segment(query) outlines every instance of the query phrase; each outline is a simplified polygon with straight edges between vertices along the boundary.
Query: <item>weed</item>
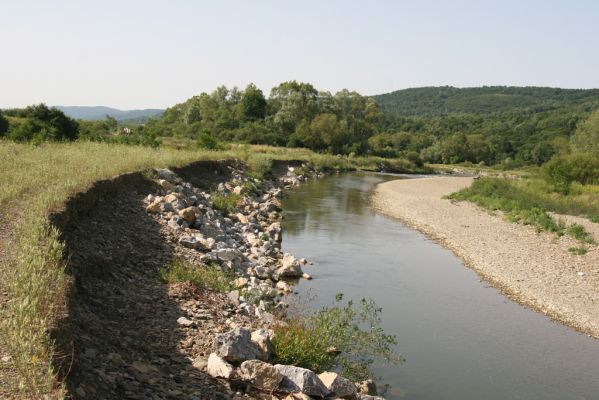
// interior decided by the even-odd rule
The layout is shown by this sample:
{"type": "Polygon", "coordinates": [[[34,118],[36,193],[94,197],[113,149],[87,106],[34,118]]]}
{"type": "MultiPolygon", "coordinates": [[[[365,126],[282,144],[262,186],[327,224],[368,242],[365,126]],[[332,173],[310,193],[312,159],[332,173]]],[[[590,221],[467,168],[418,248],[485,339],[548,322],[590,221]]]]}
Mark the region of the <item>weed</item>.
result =
{"type": "Polygon", "coordinates": [[[235,193],[231,193],[225,194],[218,192],[213,192],[211,195],[211,199],[214,207],[220,211],[226,216],[230,215],[234,213],[239,203],[242,199],[241,195],[235,193]]]}
{"type": "Polygon", "coordinates": [[[583,243],[592,244],[596,244],[595,240],[592,236],[582,225],[578,224],[573,224],[566,229],[566,233],[579,241],[583,243]]]}
{"type": "Polygon", "coordinates": [[[371,300],[361,300],[357,305],[350,301],[346,305],[341,305],[342,295],[338,295],[335,305],[323,308],[312,315],[289,319],[287,325],[276,328],[273,341],[274,355],[277,362],[284,364],[290,364],[311,369],[318,373],[328,370],[338,370],[345,376],[353,380],[370,379],[371,375],[369,368],[377,359],[398,364],[402,358],[395,352],[396,340],[395,336],[385,334],[380,325],[381,309],[371,300]]]}
{"type": "Polygon", "coordinates": [[[582,246],[576,247],[571,247],[567,250],[570,252],[576,255],[583,255],[587,253],[588,251],[587,247],[583,245],[582,246]]]}
{"type": "Polygon", "coordinates": [[[184,259],[175,259],[169,264],[159,270],[160,277],[163,281],[168,283],[183,282],[189,282],[197,286],[220,292],[229,292],[233,287],[231,283],[235,278],[235,274],[231,272],[222,270],[218,265],[195,265],[184,259]]]}

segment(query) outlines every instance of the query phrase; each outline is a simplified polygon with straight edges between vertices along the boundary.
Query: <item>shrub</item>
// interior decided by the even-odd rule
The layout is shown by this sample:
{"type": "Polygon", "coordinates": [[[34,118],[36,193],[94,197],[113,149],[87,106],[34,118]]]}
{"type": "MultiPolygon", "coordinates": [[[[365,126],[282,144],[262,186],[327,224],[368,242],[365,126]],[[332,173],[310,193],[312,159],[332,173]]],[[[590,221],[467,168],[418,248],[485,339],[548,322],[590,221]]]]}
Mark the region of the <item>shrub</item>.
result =
{"type": "Polygon", "coordinates": [[[248,175],[257,179],[261,179],[265,176],[271,171],[272,167],[272,158],[267,155],[261,154],[252,154],[247,160],[248,170],[249,168],[248,175]]]}
{"type": "Polygon", "coordinates": [[[234,212],[242,198],[242,196],[235,193],[231,193],[225,194],[218,192],[212,192],[211,197],[214,208],[220,210],[223,214],[228,216],[234,212]]]}
{"type": "Polygon", "coordinates": [[[589,184],[599,183],[599,158],[587,153],[577,153],[553,158],[542,167],[543,176],[547,183],[551,185],[555,191],[565,194],[569,193],[573,182],[577,182],[584,185],[589,184]]]}
{"type": "Polygon", "coordinates": [[[235,279],[234,272],[225,271],[216,265],[195,265],[184,259],[175,259],[169,264],[158,271],[162,280],[168,283],[183,282],[190,282],[195,285],[220,292],[226,292],[232,289],[231,281],[235,279]]]}
{"type": "Polygon", "coordinates": [[[380,316],[382,310],[371,300],[362,299],[357,306],[350,300],[345,306],[341,305],[342,295],[337,295],[336,304],[331,307],[326,307],[311,315],[290,319],[286,326],[276,328],[273,341],[274,357],[278,363],[289,364],[311,369],[318,373],[328,370],[338,370],[345,376],[354,380],[363,380],[371,377],[370,367],[376,359],[398,364],[402,358],[395,352],[396,340],[395,336],[385,334],[380,325],[381,321],[380,316]]]}
{"type": "Polygon", "coordinates": [[[199,133],[196,143],[198,148],[202,149],[213,150],[222,150],[223,146],[219,142],[219,141],[207,132],[204,131],[199,133]]]}

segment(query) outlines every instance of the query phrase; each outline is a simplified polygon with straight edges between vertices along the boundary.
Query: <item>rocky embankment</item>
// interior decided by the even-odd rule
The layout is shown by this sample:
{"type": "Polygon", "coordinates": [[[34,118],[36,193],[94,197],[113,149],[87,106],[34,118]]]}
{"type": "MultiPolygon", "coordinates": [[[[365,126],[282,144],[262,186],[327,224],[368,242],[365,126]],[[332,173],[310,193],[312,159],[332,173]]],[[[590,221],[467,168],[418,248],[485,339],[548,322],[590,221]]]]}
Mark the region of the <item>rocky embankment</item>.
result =
{"type": "Polygon", "coordinates": [[[92,212],[85,213],[65,235],[71,257],[74,288],[70,301],[68,318],[74,351],[72,370],[67,380],[70,393],[77,398],[183,399],[228,398],[332,398],[361,399],[375,398],[376,390],[372,382],[354,383],[331,371],[319,375],[307,369],[274,363],[271,343],[274,327],[283,323],[287,305],[283,299],[298,278],[311,279],[301,268],[307,261],[281,252],[281,196],[284,189],[298,185],[307,178],[290,167],[284,176],[270,181],[256,181],[246,176],[241,165],[227,165],[227,179],[216,185],[216,196],[236,195],[240,200],[235,211],[225,215],[213,206],[215,193],[186,181],[175,171],[164,169],[156,171],[154,176],[128,193],[121,193],[115,198],[100,199],[92,212]],[[223,293],[181,282],[167,284],[159,280],[157,271],[174,259],[184,260],[200,268],[217,268],[234,274],[231,291],[223,293]]]}

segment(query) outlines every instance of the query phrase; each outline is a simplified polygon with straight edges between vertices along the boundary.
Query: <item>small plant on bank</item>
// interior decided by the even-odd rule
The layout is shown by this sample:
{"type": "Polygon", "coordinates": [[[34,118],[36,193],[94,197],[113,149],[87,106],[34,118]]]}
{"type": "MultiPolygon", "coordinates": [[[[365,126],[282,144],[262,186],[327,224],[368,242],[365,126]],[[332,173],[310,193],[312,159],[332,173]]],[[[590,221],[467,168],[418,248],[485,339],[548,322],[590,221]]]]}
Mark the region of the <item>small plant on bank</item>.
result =
{"type": "Polygon", "coordinates": [[[578,224],[573,224],[566,229],[566,234],[576,239],[582,243],[591,244],[596,244],[595,240],[592,236],[582,225],[578,224]]]}
{"type": "Polygon", "coordinates": [[[396,340],[395,336],[386,334],[380,325],[382,310],[371,300],[362,299],[358,305],[349,300],[345,305],[341,304],[343,295],[338,294],[334,306],[326,307],[311,315],[289,319],[287,325],[276,328],[273,341],[274,355],[277,362],[284,364],[290,364],[310,369],[318,373],[328,370],[336,370],[348,378],[356,381],[371,378],[370,366],[377,360],[399,364],[401,357],[395,352],[396,340]]]}
{"type": "Polygon", "coordinates": [[[184,259],[175,259],[169,264],[159,270],[160,277],[163,281],[168,283],[185,282],[190,282],[197,286],[220,292],[227,292],[232,289],[231,281],[235,279],[234,273],[222,270],[218,265],[195,265],[184,259]]]}
{"type": "Polygon", "coordinates": [[[571,247],[567,250],[571,253],[577,255],[584,255],[588,252],[588,248],[586,246],[582,245],[581,246],[575,247],[571,247]]]}
{"type": "Polygon", "coordinates": [[[234,213],[238,205],[242,199],[241,195],[235,193],[231,193],[225,194],[218,192],[213,192],[211,195],[211,199],[214,207],[220,211],[227,216],[234,213]]]}

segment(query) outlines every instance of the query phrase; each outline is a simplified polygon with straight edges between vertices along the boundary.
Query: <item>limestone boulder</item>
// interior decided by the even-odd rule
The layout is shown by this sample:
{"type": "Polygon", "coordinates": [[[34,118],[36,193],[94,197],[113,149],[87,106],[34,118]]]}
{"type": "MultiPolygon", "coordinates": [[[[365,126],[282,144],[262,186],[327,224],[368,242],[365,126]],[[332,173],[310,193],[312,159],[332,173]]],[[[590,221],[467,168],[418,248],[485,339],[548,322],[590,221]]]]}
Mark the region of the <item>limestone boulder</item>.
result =
{"type": "Polygon", "coordinates": [[[231,377],[234,370],[233,366],[220,357],[215,353],[211,353],[208,359],[206,370],[209,375],[216,378],[223,378],[227,379],[231,377]]]}
{"type": "Polygon", "coordinates": [[[238,373],[239,376],[242,380],[250,382],[251,385],[259,389],[271,392],[274,391],[278,388],[283,376],[274,366],[265,362],[257,360],[249,360],[243,362],[240,367],[238,373]]]}
{"type": "Polygon", "coordinates": [[[317,375],[312,370],[294,366],[277,364],[274,367],[284,376],[279,386],[279,391],[290,393],[302,393],[313,397],[324,398],[329,394],[329,391],[317,375]]]}
{"type": "Polygon", "coordinates": [[[358,392],[356,387],[354,383],[348,379],[345,378],[334,372],[324,372],[319,375],[319,377],[323,383],[331,393],[333,395],[337,397],[346,399],[350,400],[354,400],[358,398],[358,392]]]}
{"type": "Polygon", "coordinates": [[[261,352],[257,345],[251,340],[251,332],[243,327],[238,327],[230,331],[216,336],[215,341],[216,354],[228,362],[235,363],[239,363],[248,360],[260,358],[261,352]]]}

